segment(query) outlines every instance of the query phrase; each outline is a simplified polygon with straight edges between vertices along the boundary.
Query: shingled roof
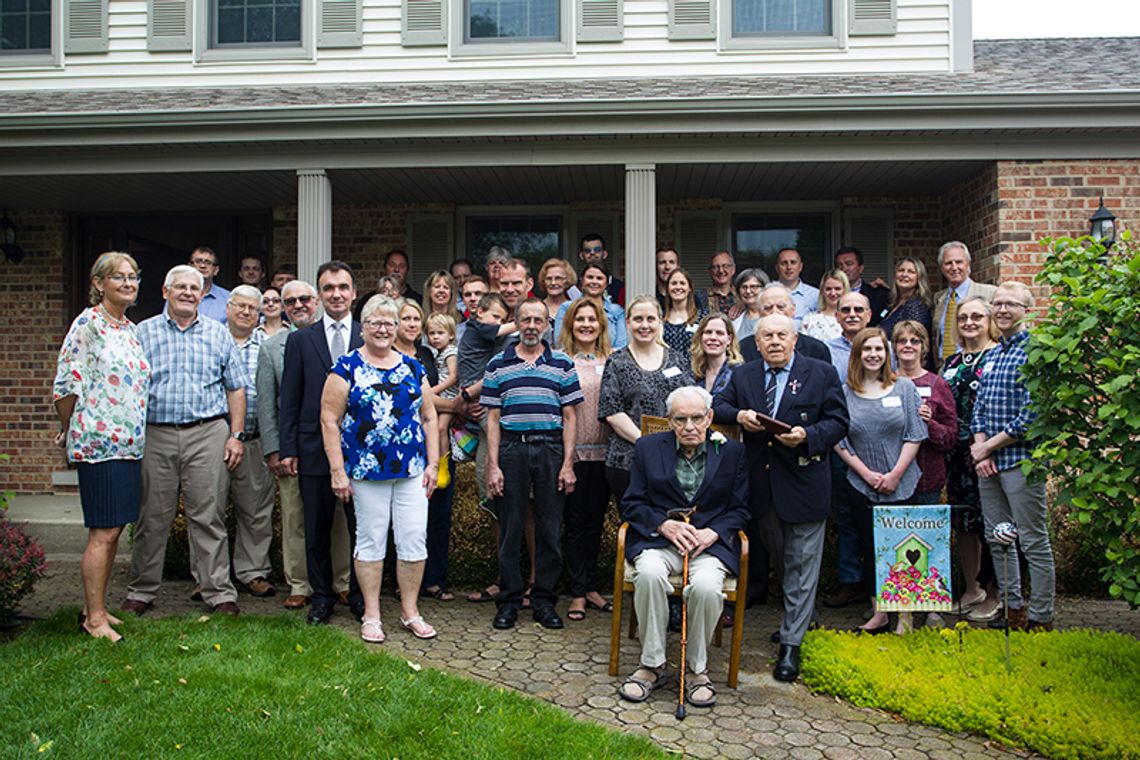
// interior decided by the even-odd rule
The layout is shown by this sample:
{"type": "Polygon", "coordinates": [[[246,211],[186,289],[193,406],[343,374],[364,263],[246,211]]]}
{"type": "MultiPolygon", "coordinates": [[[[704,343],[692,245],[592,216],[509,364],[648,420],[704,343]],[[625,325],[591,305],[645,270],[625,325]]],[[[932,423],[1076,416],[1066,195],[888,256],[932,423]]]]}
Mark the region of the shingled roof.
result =
{"type": "Polygon", "coordinates": [[[1001,94],[1034,95],[1099,92],[1140,92],[1140,38],[1092,39],[1047,39],[975,41],[974,71],[965,73],[815,76],[603,79],[443,83],[201,88],[121,89],[10,92],[4,95],[5,115],[151,113],[306,107],[454,105],[505,104],[743,98],[773,99],[842,96],[939,96],[1001,94]]]}

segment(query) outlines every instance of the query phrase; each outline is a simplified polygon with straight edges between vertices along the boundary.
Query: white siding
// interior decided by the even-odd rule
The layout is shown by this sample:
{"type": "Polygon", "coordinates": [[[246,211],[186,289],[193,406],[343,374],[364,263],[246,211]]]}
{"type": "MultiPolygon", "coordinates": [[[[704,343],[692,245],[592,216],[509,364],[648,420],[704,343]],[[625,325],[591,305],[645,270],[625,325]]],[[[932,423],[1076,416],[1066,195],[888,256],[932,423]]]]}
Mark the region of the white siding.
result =
{"type": "Polygon", "coordinates": [[[193,63],[193,53],[147,51],[146,0],[116,0],[109,4],[109,52],[66,57],[62,69],[23,70],[0,67],[0,89],[47,89],[314,85],[336,83],[385,83],[707,76],[949,72],[951,0],[898,0],[898,35],[847,38],[843,48],[778,50],[721,51],[717,41],[669,41],[667,0],[627,0],[624,4],[624,39],[620,42],[572,43],[570,55],[474,57],[453,56],[452,46],[406,47],[401,45],[401,0],[363,0],[363,47],[355,49],[324,49],[316,51],[316,60],[287,60],[193,63]]]}

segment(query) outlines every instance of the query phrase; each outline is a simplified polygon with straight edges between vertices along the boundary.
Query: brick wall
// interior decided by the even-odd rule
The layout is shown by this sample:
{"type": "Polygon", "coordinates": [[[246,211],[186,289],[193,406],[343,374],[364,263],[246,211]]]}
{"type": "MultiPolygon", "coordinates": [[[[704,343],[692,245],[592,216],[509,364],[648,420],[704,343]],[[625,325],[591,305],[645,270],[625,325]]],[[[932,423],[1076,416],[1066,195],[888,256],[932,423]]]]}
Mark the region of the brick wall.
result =
{"type": "Polygon", "coordinates": [[[8,216],[18,228],[18,242],[27,255],[20,264],[12,264],[0,257],[0,346],[0,449],[12,459],[0,465],[0,490],[10,489],[19,492],[45,492],[51,490],[51,472],[66,467],[63,452],[51,442],[58,429],[58,421],[51,403],[52,387],[59,348],[68,327],[66,283],[71,281],[70,272],[65,272],[66,219],[62,212],[9,211],[8,216]]]}
{"type": "MultiPolygon", "coordinates": [[[[993,165],[983,170],[973,177],[951,188],[941,197],[943,234],[943,242],[950,240],[960,240],[968,246],[973,257],[972,274],[975,280],[993,282],[998,278],[1000,265],[999,204],[997,181],[997,166],[993,165]]],[[[935,265],[932,271],[932,285],[936,291],[945,287],[945,282],[935,265]]]]}
{"type": "Polygon", "coordinates": [[[841,199],[843,210],[872,207],[879,208],[888,207],[893,210],[894,248],[894,260],[908,256],[917,258],[923,262],[927,268],[932,288],[936,289],[940,281],[935,261],[938,247],[942,242],[941,200],[934,196],[876,197],[858,196],[841,199]]]}

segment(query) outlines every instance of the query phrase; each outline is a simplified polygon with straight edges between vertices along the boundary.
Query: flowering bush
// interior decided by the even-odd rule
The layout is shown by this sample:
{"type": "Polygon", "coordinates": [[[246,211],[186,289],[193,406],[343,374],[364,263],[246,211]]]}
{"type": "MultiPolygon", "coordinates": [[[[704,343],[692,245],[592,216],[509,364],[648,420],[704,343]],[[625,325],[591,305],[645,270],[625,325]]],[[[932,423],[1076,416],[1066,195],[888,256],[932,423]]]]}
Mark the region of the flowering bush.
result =
{"type": "Polygon", "coordinates": [[[43,549],[38,542],[26,534],[21,527],[10,522],[6,517],[7,503],[10,497],[9,492],[0,493],[0,617],[14,610],[21,599],[32,591],[35,582],[44,576],[47,565],[43,549]]]}

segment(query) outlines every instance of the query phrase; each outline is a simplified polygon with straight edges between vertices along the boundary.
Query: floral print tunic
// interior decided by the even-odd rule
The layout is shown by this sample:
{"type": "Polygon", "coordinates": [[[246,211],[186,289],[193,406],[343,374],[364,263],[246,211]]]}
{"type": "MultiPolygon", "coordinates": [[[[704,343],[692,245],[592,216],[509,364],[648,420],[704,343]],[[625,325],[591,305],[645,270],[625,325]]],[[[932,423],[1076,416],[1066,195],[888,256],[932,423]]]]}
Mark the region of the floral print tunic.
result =
{"type": "Polygon", "coordinates": [[[66,435],[67,456],[70,462],[96,463],[116,459],[137,460],[143,457],[147,400],[150,386],[151,371],[132,322],[117,323],[110,320],[100,307],[88,307],[74,320],[61,346],[53,389],[53,402],[71,395],[77,398],[66,435]]]}
{"type": "Polygon", "coordinates": [[[349,385],[346,409],[341,425],[341,443],[349,478],[353,480],[388,480],[421,476],[426,467],[426,450],[424,432],[420,417],[425,369],[418,360],[399,354],[400,363],[389,369],[378,368],[367,362],[358,349],[341,357],[333,366],[332,373],[344,379],[349,385]]]}

